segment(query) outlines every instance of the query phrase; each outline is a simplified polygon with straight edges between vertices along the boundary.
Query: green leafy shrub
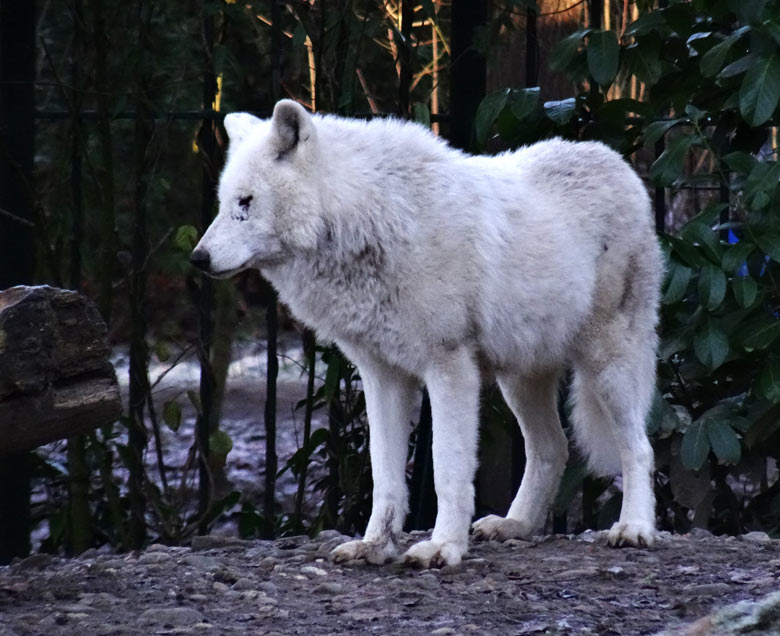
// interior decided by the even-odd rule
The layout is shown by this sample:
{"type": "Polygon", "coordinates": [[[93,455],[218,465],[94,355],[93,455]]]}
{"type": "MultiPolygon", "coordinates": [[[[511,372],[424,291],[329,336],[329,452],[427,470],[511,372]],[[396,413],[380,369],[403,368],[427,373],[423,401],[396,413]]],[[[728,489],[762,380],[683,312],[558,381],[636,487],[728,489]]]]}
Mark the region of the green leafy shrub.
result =
{"type": "Polygon", "coordinates": [[[693,524],[725,533],[757,528],[777,532],[780,527],[780,482],[777,477],[780,442],[780,197],[776,128],[780,93],[780,8],[775,3],[702,1],[674,3],[642,14],[619,39],[612,33],[584,28],[563,39],[553,50],[551,68],[564,71],[584,88],[575,97],[544,103],[537,88],[503,90],[487,96],[478,110],[475,141],[479,149],[495,144],[512,147],[554,135],[577,139],[598,139],[629,155],[635,152],[639,169],[646,157],[648,180],[657,188],[668,188],[672,195],[692,187],[708,187],[712,193],[703,208],[682,224],[681,230],[660,235],[668,266],[663,286],[658,394],[648,427],[656,442],[658,508],[667,527],[685,531],[693,524]],[[644,101],[605,97],[608,86],[633,76],[646,85],[644,101]]]}

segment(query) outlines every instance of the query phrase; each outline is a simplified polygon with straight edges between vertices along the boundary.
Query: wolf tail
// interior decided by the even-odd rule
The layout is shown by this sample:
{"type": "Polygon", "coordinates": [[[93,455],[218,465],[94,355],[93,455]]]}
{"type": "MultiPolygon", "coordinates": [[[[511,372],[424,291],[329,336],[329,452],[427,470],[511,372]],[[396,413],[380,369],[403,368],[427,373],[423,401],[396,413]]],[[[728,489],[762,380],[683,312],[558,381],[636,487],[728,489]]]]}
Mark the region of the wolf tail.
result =
{"type": "Polygon", "coordinates": [[[660,256],[649,249],[645,255],[635,257],[627,275],[625,301],[612,313],[610,318],[591,334],[581,352],[581,358],[575,363],[571,392],[571,419],[575,443],[587,459],[589,467],[594,474],[606,476],[618,474],[621,470],[621,450],[647,446],[645,427],[651,405],[656,373],[657,322],[658,290],[661,275],[660,256]]]}

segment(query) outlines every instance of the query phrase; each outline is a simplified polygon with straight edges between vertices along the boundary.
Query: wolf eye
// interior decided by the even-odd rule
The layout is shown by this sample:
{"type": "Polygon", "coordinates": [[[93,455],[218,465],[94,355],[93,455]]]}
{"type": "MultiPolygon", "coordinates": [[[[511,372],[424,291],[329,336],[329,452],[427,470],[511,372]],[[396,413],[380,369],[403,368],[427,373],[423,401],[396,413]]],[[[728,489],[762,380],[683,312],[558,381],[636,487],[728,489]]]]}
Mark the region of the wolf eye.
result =
{"type": "Polygon", "coordinates": [[[239,206],[245,210],[248,210],[251,200],[252,202],[253,196],[251,195],[247,195],[249,196],[242,197],[238,199],[239,206]]]}

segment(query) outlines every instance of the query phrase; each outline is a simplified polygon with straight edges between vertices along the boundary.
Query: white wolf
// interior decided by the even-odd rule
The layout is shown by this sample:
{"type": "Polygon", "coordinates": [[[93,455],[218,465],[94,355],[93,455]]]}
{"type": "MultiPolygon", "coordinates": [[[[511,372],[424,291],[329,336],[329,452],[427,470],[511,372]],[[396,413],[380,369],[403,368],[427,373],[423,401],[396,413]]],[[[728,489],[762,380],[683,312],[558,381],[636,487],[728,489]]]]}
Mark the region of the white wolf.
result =
{"type": "Polygon", "coordinates": [[[567,461],[567,443],[555,408],[559,379],[564,369],[573,369],[572,418],[575,439],[595,473],[610,475],[622,471],[624,496],[620,517],[609,533],[610,544],[650,545],[654,538],[653,457],[644,428],[654,386],[657,310],[662,265],[645,187],[617,153],[598,143],[575,143],[554,139],[493,157],[465,155],[416,125],[393,120],[360,121],[310,114],[293,101],[280,101],[269,121],[238,113],[224,118],[231,145],[219,188],[220,212],[192,254],[192,262],[213,276],[224,277],[249,267],[258,267],[297,317],[333,342],[357,365],[363,381],[368,414],[374,502],[364,539],[341,544],[332,554],[337,561],[359,558],[378,564],[393,559],[408,506],[405,473],[412,404],[421,381],[428,387],[433,415],[433,456],[438,512],[431,539],[414,544],[405,554],[405,562],[425,568],[459,563],[467,550],[469,525],[473,517],[480,384],[495,379],[521,426],[528,462],[521,486],[505,518],[491,515],[472,524],[477,538],[526,537],[542,525],[567,461]]]}

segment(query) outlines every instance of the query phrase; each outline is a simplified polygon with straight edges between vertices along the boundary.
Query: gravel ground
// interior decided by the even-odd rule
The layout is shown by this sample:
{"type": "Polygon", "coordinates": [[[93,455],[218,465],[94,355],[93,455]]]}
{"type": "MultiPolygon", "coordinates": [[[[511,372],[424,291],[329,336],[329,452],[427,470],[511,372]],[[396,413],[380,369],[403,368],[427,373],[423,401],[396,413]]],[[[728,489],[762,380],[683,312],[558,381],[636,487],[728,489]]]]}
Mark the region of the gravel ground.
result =
{"type": "MultiPolygon", "coordinates": [[[[361,633],[405,635],[520,634],[634,636],[667,630],[667,634],[715,634],[710,618],[686,627],[710,612],[733,602],[758,599],[780,588],[780,542],[758,532],[738,537],[715,537],[704,531],[682,536],[663,534],[657,546],[648,550],[607,548],[605,533],[588,532],[578,536],[553,536],[524,541],[473,543],[468,557],[459,567],[420,571],[393,564],[380,567],[353,562],[336,566],[327,559],[328,551],[347,538],[328,530],[313,540],[301,536],[273,541],[245,541],[219,536],[197,537],[191,547],[152,546],[141,552],[119,554],[90,550],[77,559],[64,559],[38,554],[0,569],[0,634],[10,636],[44,635],[215,634],[315,635],[361,633]]],[[[760,626],[751,631],[743,627],[739,633],[780,634],[780,598],[777,609],[765,611],[760,626]]],[[[406,545],[421,537],[404,535],[406,545]]]]}

